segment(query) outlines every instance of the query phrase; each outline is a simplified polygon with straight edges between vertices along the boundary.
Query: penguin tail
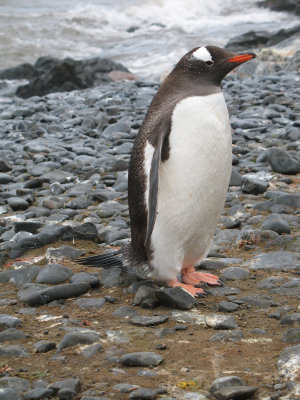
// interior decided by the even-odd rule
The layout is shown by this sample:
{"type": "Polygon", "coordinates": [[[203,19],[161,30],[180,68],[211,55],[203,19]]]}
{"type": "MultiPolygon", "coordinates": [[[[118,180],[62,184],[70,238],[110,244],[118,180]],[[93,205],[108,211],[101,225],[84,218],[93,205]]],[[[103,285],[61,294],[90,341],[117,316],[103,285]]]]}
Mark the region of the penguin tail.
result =
{"type": "Polygon", "coordinates": [[[122,257],[122,251],[120,250],[116,251],[102,254],[94,256],[76,259],[75,262],[76,262],[83,265],[94,267],[108,268],[116,266],[123,266],[122,257]]]}

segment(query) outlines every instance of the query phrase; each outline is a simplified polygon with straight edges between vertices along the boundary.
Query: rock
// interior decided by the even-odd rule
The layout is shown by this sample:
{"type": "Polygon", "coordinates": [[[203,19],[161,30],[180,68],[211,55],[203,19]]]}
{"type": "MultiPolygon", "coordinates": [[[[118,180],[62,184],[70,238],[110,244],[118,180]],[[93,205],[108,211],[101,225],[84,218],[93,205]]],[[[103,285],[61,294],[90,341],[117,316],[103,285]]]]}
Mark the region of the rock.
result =
{"type": "Polygon", "coordinates": [[[175,287],[173,288],[169,288],[156,290],[155,294],[160,303],[167,306],[184,310],[187,310],[191,308],[195,305],[196,299],[187,291],[180,287],[175,287]]]}
{"type": "MultiPolygon", "coordinates": [[[[6,377],[8,376],[0,378],[0,388],[13,388],[18,395],[20,395],[25,391],[29,390],[31,385],[29,380],[23,378],[13,377],[6,377]]],[[[19,400],[19,396],[18,399],[19,400]]]]}
{"type": "Polygon", "coordinates": [[[97,343],[93,344],[84,348],[81,352],[80,354],[84,356],[86,358],[91,358],[99,353],[102,348],[102,346],[100,343],[97,343]]]}
{"type": "Polygon", "coordinates": [[[112,313],[113,315],[125,318],[133,317],[137,315],[137,311],[133,308],[125,305],[122,305],[116,310],[112,313]]]}
{"type": "Polygon", "coordinates": [[[81,387],[81,383],[79,379],[77,378],[70,378],[72,379],[68,379],[60,381],[54,382],[53,384],[49,385],[49,389],[51,389],[56,393],[60,390],[65,388],[70,389],[77,393],[80,391],[81,387]]]}
{"type": "Polygon", "coordinates": [[[218,311],[232,312],[239,308],[239,305],[235,303],[226,301],[221,301],[221,302],[217,304],[217,307],[218,311]]]}
{"type": "Polygon", "coordinates": [[[96,227],[93,223],[89,222],[85,223],[74,227],[73,228],[74,239],[81,240],[90,240],[96,242],[97,244],[99,240],[98,236],[98,232],[96,227]]]}
{"type": "Polygon", "coordinates": [[[156,316],[135,316],[130,319],[130,323],[134,325],[141,326],[152,326],[157,325],[163,323],[167,321],[169,317],[166,315],[160,315],[156,316]]]}
{"type": "Polygon", "coordinates": [[[1,158],[0,161],[0,172],[3,173],[10,171],[11,171],[12,167],[11,163],[6,159],[5,158],[1,158]]]}
{"type": "Polygon", "coordinates": [[[34,280],[40,271],[40,267],[33,265],[31,266],[17,269],[13,270],[8,270],[0,272],[0,282],[9,282],[14,284],[17,286],[21,286],[34,280]]]}
{"type": "Polygon", "coordinates": [[[155,291],[153,287],[145,286],[140,286],[137,290],[134,299],[134,303],[135,305],[139,305],[148,299],[155,299],[155,291]]]}
{"type": "Polygon", "coordinates": [[[49,264],[47,265],[43,268],[41,270],[37,276],[36,281],[37,283],[41,283],[56,284],[63,283],[69,279],[73,274],[71,270],[64,266],[60,264],[56,264],[52,263],[54,264],[49,264]]]}
{"type": "Polygon", "coordinates": [[[230,268],[225,268],[222,272],[223,279],[224,278],[228,280],[242,280],[248,278],[250,272],[245,269],[240,267],[228,267],[230,268]]]}
{"type": "Polygon", "coordinates": [[[37,233],[37,230],[43,225],[39,222],[27,221],[23,221],[21,222],[16,222],[14,225],[14,229],[16,233],[23,231],[29,232],[33,234],[37,233]]]}
{"type": "Polygon", "coordinates": [[[300,262],[295,254],[291,252],[285,251],[273,251],[266,253],[260,253],[248,260],[243,263],[244,266],[253,270],[259,270],[280,271],[286,271],[296,269],[298,269],[300,265],[300,262]]]}
{"type": "Polygon", "coordinates": [[[0,400],[19,400],[21,399],[17,393],[17,392],[15,389],[11,388],[0,388],[0,400]]]}
{"type": "Polygon", "coordinates": [[[226,329],[224,330],[230,329],[234,329],[238,328],[238,326],[234,318],[235,317],[218,314],[207,314],[209,315],[205,315],[204,320],[206,325],[214,329],[226,329]]]}
{"type": "Polygon", "coordinates": [[[54,342],[49,341],[45,340],[43,340],[34,344],[35,350],[36,348],[36,353],[45,353],[50,351],[56,348],[56,343],[54,342]]]}
{"type": "Polygon", "coordinates": [[[124,331],[120,330],[107,330],[106,333],[106,335],[109,341],[121,344],[122,343],[130,343],[130,338],[128,334],[124,331]]]}
{"type": "Polygon", "coordinates": [[[243,337],[244,339],[244,335],[242,331],[238,329],[233,329],[235,330],[227,331],[220,331],[211,336],[210,341],[214,342],[215,341],[233,342],[241,340],[243,337]]]}
{"type": "Polygon", "coordinates": [[[296,15],[300,15],[300,9],[299,4],[296,2],[298,1],[290,0],[283,1],[279,0],[265,0],[261,2],[260,1],[259,5],[265,7],[267,7],[274,11],[294,12],[296,15]]]}
{"type": "Polygon", "coordinates": [[[276,232],[281,235],[282,234],[289,234],[291,231],[289,224],[285,221],[284,221],[280,215],[276,214],[271,214],[262,225],[261,229],[266,230],[271,230],[276,232]]]}
{"type": "Polygon", "coordinates": [[[230,386],[245,386],[245,384],[243,380],[237,376],[225,376],[227,377],[222,377],[215,380],[213,382],[210,389],[210,392],[213,394],[217,391],[223,388],[230,386]]]}
{"type": "Polygon", "coordinates": [[[0,184],[5,184],[9,183],[13,180],[12,176],[11,176],[8,174],[1,172],[0,175],[0,184]]]}
{"type": "Polygon", "coordinates": [[[120,361],[123,366],[144,367],[158,366],[158,365],[162,363],[163,359],[159,354],[152,352],[136,352],[134,353],[129,353],[122,356],[121,355],[120,361]]]}
{"type": "Polygon", "coordinates": [[[28,209],[29,205],[27,201],[19,197],[12,197],[7,200],[8,204],[12,209],[13,211],[17,211],[24,210],[28,209]]]}
{"type": "Polygon", "coordinates": [[[294,314],[289,314],[282,317],[280,321],[280,324],[287,325],[291,325],[296,323],[300,323],[300,313],[292,313],[294,314]]]}
{"type": "Polygon", "coordinates": [[[269,183],[267,182],[262,181],[258,179],[245,176],[242,179],[241,190],[242,188],[243,193],[252,194],[256,195],[261,194],[265,192],[269,186],[269,183]]]}
{"type": "Polygon", "coordinates": [[[82,250],[78,249],[68,246],[64,245],[58,248],[48,248],[45,255],[48,260],[55,259],[59,260],[64,258],[71,259],[73,260],[78,258],[85,254],[86,253],[82,250]]]}
{"type": "Polygon", "coordinates": [[[298,344],[298,345],[290,347],[285,347],[280,354],[277,364],[278,369],[280,374],[286,379],[290,379],[293,380],[297,379],[298,371],[299,373],[300,355],[300,344],[298,344]]]}
{"type": "Polygon", "coordinates": [[[230,181],[229,186],[241,186],[242,182],[242,176],[239,172],[238,169],[233,167],[232,169],[230,181]]]}
{"type": "Polygon", "coordinates": [[[27,337],[23,332],[18,330],[14,328],[9,328],[1,332],[0,333],[0,343],[2,342],[18,340],[26,339],[27,337]]]}
{"type": "Polygon", "coordinates": [[[128,399],[133,400],[154,400],[156,399],[158,394],[156,390],[144,388],[140,388],[135,390],[130,393],[128,399]]]}
{"type": "Polygon", "coordinates": [[[273,148],[267,151],[267,159],[271,166],[273,170],[273,171],[278,172],[284,174],[296,174],[300,172],[300,162],[298,161],[294,158],[287,152],[283,150],[275,148],[273,148]]]}
{"type": "Polygon", "coordinates": [[[78,393],[69,388],[63,388],[59,390],[57,394],[59,399],[60,400],[73,400],[73,399],[77,394],[78,393]]]}
{"type": "Polygon", "coordinates": [[[83,282],[87,283],[89,284],[91,288],[95,288],[99,286],[100,285],[100,281],[98,277],[92,274],[85,272],[80,272],[78,273],[73,275],[70,280],[70,283],[83,282]]]}
{"type": "Polygon", "coordinates": [[[283,342],[292,343],[299,343],[300,341],[300,328],[293,328],[288,330],[284,333],[284,334],[281,339],[283,342]]]}
{"type": "Polygon", "coordinates": [[[4,314],[0,314],[0,329],[13,328],[14,328],[20,325],[21,324],[21,320],[15,317],[8,315],[4,314]]]}
{"type": "Polygon", "coordinates": [[[73,302],[76,304],[81,308],[84,309],[88,309],[101,308],[104,304],[105,302],[105,298],[81,298],[73,302]]]}
{"type": "Polygon", "coordinates": [[[124,393],[128,393],[132,392],[132,391],[140,388],[140,386],[126,383],[121,383],[119,384],[115,384],[113,388],[120,391],[124,393]]]}
{"type": "Polygon", "coordinates": [[[224,400],[246,399],[251,397],[257,392],[258,388],[253,386],[228,386],[222,388],[218,390],[213,394],[216,399],[223,400],[224,400]]]}
{"type": "Polygon", "coordinates": [[[85,330],[83,329],[79,331],[69,332],[68,332],[57,346],[57,352],[59,352],[66,348],[73,346],[75,346],[78,344],[90,344],[94,343],[99,340],[99,334],[90,330],[85,330]]]}
{"type": "Polygon", "coordinates": [[[60,285],[44,289],[33,293],[29,293],[28,295],[22,295],[22,301],[30,306],[46,304],[52,301],[56,300],[69,298],[78,296],[85,293],[90,289],[90,285],[83,282],[78,282],[80,283],[75,283],[60,285]]]}
{"type": "Polygon", "coordinates": [[[24,393],[24,399],[27,400],[38,400],[40,399],[52,397],[53,393],[53,390],[48,388],[34,388],[34,389],[27,391],[29,392],[24,393]]]}
{"type": "Polygon", "coordinates": [[[0,356],[3,357],[27,357],[28,355],[28,354],[24,348],[22,347],[24,346],[19,345],[1,346],[0,344],[0,356]]]}

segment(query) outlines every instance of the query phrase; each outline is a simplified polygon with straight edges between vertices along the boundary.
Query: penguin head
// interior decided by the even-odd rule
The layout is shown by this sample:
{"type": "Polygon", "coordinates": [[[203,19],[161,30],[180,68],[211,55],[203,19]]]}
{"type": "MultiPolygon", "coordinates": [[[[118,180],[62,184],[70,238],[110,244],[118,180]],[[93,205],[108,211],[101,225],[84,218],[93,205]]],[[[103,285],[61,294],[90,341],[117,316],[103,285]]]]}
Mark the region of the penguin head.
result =
{"type": "Polygon", "coordinates": [[[221,81],[228,73],[241,64],[256,57],[256,55],[252,53],[246,53],[240,54],[231,52],[216,46],[207,46],[203,47],[196,47],[183,56],[175,67],[173,71],[178,73],[182,73],[190,79],[198,81],[202,84],[213,85],[220,85],[221,81]]]}

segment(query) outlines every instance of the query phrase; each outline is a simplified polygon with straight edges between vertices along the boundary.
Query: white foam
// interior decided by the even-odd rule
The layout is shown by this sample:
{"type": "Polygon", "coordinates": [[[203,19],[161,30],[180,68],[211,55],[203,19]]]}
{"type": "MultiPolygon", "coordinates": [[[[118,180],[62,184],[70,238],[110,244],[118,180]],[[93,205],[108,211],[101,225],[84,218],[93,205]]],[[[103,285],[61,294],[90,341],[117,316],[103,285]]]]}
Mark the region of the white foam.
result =
{"type": "Polygon", "coordinates": [[[206,62],[208,61],[212,61],[212,57],[210,53],[206,48],[207,47],[200,47],[200,48],[196,50],[193,54],[193,58],[194,57],[199,60],[206,62]]]}

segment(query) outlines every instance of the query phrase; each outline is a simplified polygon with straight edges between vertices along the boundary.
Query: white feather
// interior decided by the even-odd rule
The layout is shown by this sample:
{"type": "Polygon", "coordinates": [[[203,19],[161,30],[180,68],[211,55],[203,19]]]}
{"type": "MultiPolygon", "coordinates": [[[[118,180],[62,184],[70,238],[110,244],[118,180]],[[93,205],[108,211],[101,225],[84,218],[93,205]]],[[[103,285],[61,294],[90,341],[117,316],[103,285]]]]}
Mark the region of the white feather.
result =
{"type": "Polygon", "coordinates": [[[144,171],[146,175],[146,184],[145,199],[145,203],[147,207],[147,212],[149,208],[148,205],[149,194],[150,178],[150,173],[152,160],[155,149],[147,140],[144,153],[144,171]]]}
{"type": "Polygon", "coordinates": [[[196,50],[193,54],[193,58],[194,57],[199,60],[201,60],[205,62],[208,61],[212,61],[212,56],[208,50],[207,51],[206,47],[200,47],[200,48],[196,50]]]}
{"type": "Polygon", "coordinates": [[[160,164],[159,179],[158,213],[151,238],[153,277],[159,280],[167,281],[175,278],[182,268],[200,261],[207,255],[217,223],[224,205],[231,172],[231,130],[228,113],[224,98],[222,93],[207,96],[191,97],[185,99],[178,103],[174,110],[172,121],[172,127],[169,139],[170,147],[169,159],[160,164]]]}

